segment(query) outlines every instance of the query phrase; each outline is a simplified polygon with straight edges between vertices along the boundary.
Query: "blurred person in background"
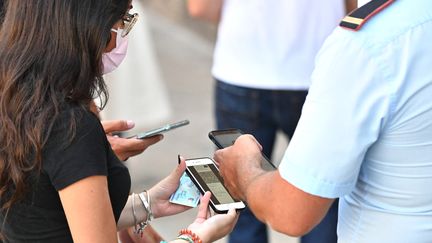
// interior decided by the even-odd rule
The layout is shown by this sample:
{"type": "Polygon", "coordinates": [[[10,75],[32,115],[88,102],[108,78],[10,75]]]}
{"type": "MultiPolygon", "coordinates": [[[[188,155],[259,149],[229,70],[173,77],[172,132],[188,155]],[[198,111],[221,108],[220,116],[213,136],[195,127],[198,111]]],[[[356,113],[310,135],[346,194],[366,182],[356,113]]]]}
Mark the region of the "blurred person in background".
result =
{"type": "Polygon", "coordinates": [[[233,196],[247,201],[248,205],[257,217],[278,231],[295,236],[304,234],[314,227],[324,216],[335,199],[339,198],[338,243],[379,243],[383,242],[402,243],[412,242],[421,243],[430,243],[432,238],[432,147],[432,78],[431,66],[432,60],[432,0],[372,0],[351,13],[342,20],[339,27],[330,35],[319,52],[311,79],[311,86],[296,130],[277,171],[266,172],[261,169],[260,144],[250,135],[240,136],[230,148],[216,151],[215,157],[225,184],[233,196]]]}
{"type": "MultiPolygon", "coordinates": [[[[116,230],[136,226],[139,232],[148,223],[152,215],[156,218],[183,212],[189,208],[168,202],[169,196],[174,192],[185,169],[184,159],[168,177],[146,192],[129,195],[130,185],[129,172],[112,151],[101,123],[92,109],[94,96],[108,97],[102,75],[110,64],[106,59],[111,59],[118,63],[122,61],[111,54],[124,54],[127,48],[127,39],[136,15],[129,13],[130,0],[109,0],[55,1],[21,0],[8,1],[1,29],[0,48],[0,133],[0,231],[3,242],[117,242],[116,230]]],[[[202,199],[197,218],[181,237],[196,241],[197,236],[205,242],[211,242],[227,234],[232,228],[237,215],[233,209],[226,215],[218,215],[208,219],[207,207],[210,196],[208,192],[202,199]]],[[[184,242],[179,238],[172,242],[184,242]]]]}
{"type": "MultiPolygon", "coordinates": [[[[316,54],[326,38],[337,25],[346,12],[354,9],[353,0],[330,0],[326,1],[314,0],[299,1],[293,0],[254,0],[245,2],[240,0],[188,0],[189,13],[195,17],[219,23],[212,70],[212,75],[216,81],[215,94],[215,115],[218,129],[238,128],[247,133],[253,134],[262,145],[264,154],[271,159],[277,131],[282,131],[288,139],[292,137],[301,113],[302,106],[308,91],[316,54]]],[[[240,218],[229,238],[229,243],[268,243],[267,226],[257,219],[247,208],[241,213],[240,218]]],[[[301,239],[302,243],[336,243],[337,200],[332,206],[324,220],[313,230],[301,239]]]]}

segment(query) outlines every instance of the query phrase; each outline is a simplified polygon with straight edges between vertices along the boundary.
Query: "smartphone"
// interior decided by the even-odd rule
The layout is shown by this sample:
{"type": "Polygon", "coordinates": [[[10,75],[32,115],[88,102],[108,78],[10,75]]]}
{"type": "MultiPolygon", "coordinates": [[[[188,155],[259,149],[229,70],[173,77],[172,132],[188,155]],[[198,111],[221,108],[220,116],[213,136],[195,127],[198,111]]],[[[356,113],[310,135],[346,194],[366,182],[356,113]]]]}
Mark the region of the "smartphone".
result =
{"type": "Polygon", "coordinates": [[[203,195],[206,191],[210,191],[212,194],[210,200],[210,205],[213,210],[218,213],[226,213],[230,208],[234,208],[237,210],[242,210],[247,206],[241,201],[233,198],[228,191],[224,185],[223,180],[216,165],[212,159],[206,157],[202,158],[188,159],[186,161],[186,172],[189,176],[192,181],[203,195]]]}
{"type": "MultiPolygon", "coordinates": [[[[233,128],[229,129],[226,129],[210,131],[208,135],[211,141],[220,149],[228,147],[234,144],[235,140],[244,133],[239,129],[233,128]]],[[[262,161],[261,165],[264,170],[269,171],[275,170],[278,168],[262,153],[261,152],[262,157],[262,161]]]]}
{"type": "Polygon", "coordinates": [[[130,138],[144,139],[150,137],[166,132],[179,127],[187,125],[190,123],[189,120],[183,120],[178,122],[165,125],[161,127],[144,132],[140,133],[139,133],[136,135],[129,137],[130,138]]]}

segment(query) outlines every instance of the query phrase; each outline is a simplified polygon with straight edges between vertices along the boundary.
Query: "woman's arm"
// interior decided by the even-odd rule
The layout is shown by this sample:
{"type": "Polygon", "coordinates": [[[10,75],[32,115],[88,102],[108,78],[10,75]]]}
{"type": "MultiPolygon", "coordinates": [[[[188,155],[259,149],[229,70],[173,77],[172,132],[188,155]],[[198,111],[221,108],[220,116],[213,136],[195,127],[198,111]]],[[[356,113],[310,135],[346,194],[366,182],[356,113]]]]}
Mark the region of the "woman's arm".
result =
{"type": "MultiPolygon", "coordinates": [[[[169,200],[170,196],[175,192],[179,185],[180,178],[184,172],[186,167],[184,160],[183,158],[176,168],[164,179],[147,191],[151,199],[151,207],[154,218],[157,218],[181,213],[191,208],[189,207],[170,203],[169,200]]],[[[120,230],[129,227],[134,226],[135,220],[134,218],[132,204],[134,204],[136,221],[141,222],[145,221],[147,217],[147,213],[143,205],[141,200],[137,194],[130,195],[117,224],[117,228],[120,230]],[[132,196],[135,196],[134,200],[132,200],[132,196]]],[[[145,198],[147,198],[147,194],[144,194],[145,198]]]]}
{"type": "Polygon", "coordinates": [[[134,226],[135,223],[139,223],[145,221],[147,217],[147,213],[146,210],[142,204],[138,194],[131,194],[133,195],[129,195],[127,202],[121,213],[119,220],[117,223],[117,230],[122,230],[129,227],[134,226]],[[133,213],[135,209],[135,215],[134,217],[133,213]],[[132,207],[132,203],[134,203],[133,205],[132,207]]]}
{"type": "Polygon", "coordinates": [[[109,195],[106,176],[91,176],[78,181],[59,191],[59,195],[65,212],[68,223],[74,242],[83,243],[112,243],[117,242],[116,227],[115,221],[109,195]]]}

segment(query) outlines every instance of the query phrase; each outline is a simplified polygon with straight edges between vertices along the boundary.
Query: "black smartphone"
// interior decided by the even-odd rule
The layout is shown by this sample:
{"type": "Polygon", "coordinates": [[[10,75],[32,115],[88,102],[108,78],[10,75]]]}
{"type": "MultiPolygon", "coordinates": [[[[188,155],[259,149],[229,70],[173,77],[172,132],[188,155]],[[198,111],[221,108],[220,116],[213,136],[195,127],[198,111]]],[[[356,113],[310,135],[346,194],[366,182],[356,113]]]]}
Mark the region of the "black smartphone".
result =
{"type": "Polygon", "coordinates": [[[150,130],[145,132],[139,133],[133,136],[129,137],[130,138],[144,139],[150,137],[169,131],[173,129],[187,125],[190,123],[189,120],[183,120],[181,121],[165,125],[161,127],[150,130]]]}
{"type": "MultiPolygon", "coordinates": [[[[229,129],[226,129],[210,131],[208,135],[211,141],[220,149],[228,147],[234,144],[235,140],[244,133],[239,129],[233,128],[229,129]]],[[[277,168],[262,152],[262,168],[267,171],[270,171],[278,169],[277,168]]]]}
{"type": "Polygon", "coordinates": [[[223,180],[221,176],[217,167],[212,159],[206,157],[202,158],[186,159],[186,172],[199,191],[203,194],[207,191],[210,191],[212,194],[210,200],[210,205],[213,210],[218,213],[226,213],[230,208],[234,208],[237,210],[241,210],[246,207],[245,203],[239,200],[233,198],[223,184],[223,180]]]}

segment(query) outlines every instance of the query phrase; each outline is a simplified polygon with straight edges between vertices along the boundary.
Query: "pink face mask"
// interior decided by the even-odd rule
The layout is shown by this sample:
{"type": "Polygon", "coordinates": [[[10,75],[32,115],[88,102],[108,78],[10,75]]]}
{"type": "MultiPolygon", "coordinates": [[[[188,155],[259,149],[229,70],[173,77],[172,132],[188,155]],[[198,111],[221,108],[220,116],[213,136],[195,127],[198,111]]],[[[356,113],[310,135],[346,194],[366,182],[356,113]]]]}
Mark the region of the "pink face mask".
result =
{"type": "Polygon", "coordinates": [[[121,64],[125,57],[127,52],[128,46],[128,39],[126,35],[126,37],[122,37],[121,35],[122,29],[112,29],[111,31],[115,32],[117,33],[116,42],[116,47],[109,52],[107,53],[103,53],[102,58],[103,70],[103,74],[106,74],[111,72],[114,70],[121,64]]]}

